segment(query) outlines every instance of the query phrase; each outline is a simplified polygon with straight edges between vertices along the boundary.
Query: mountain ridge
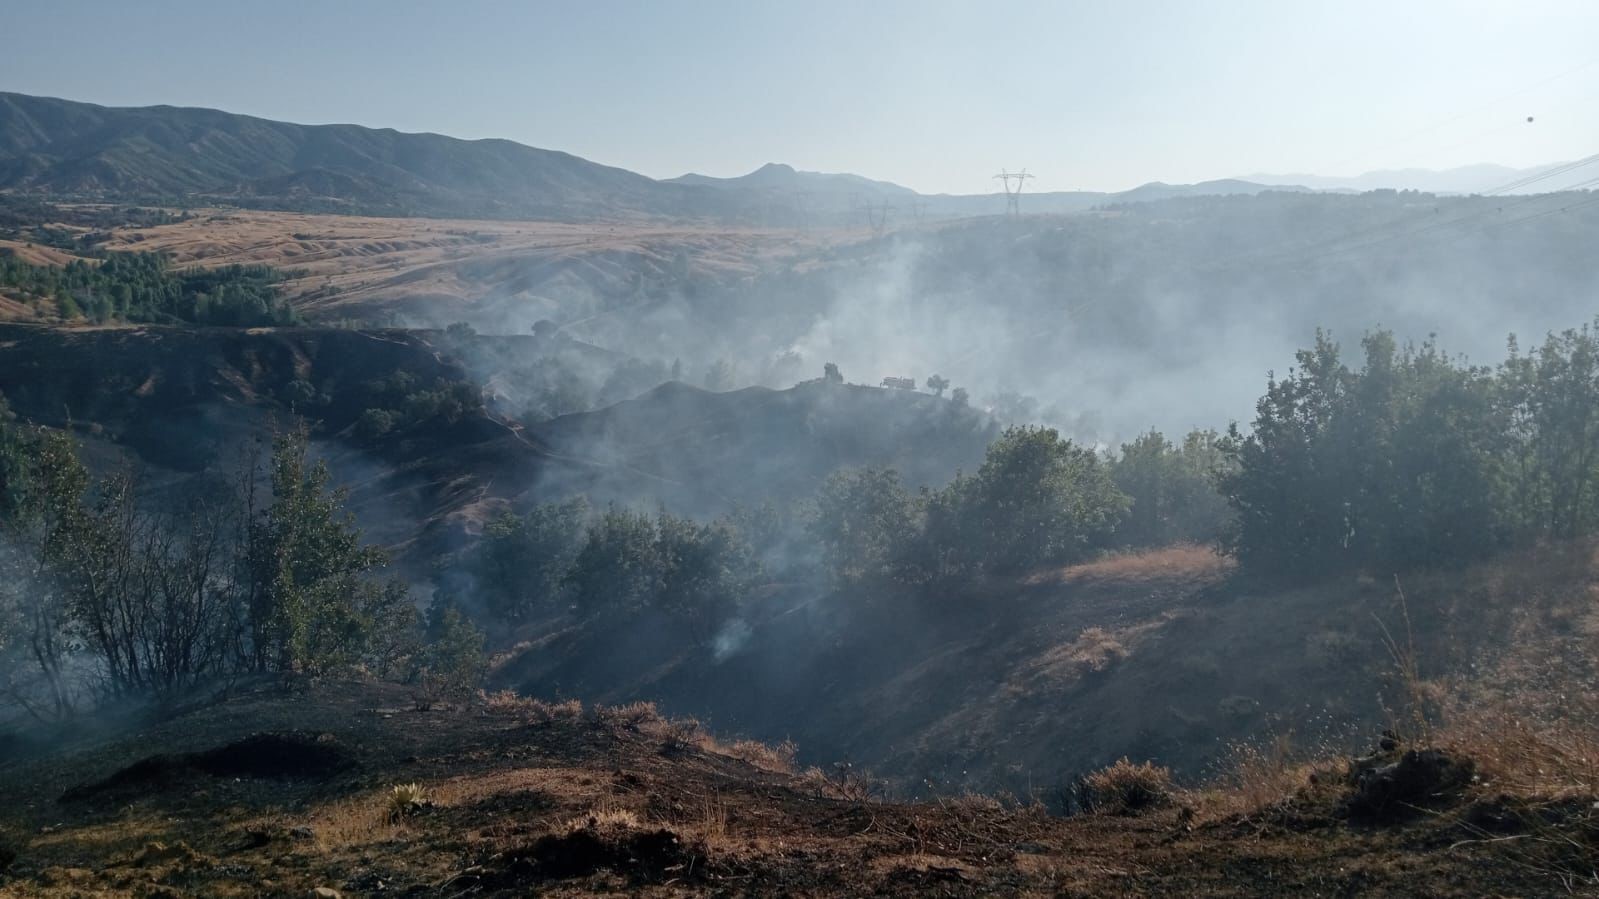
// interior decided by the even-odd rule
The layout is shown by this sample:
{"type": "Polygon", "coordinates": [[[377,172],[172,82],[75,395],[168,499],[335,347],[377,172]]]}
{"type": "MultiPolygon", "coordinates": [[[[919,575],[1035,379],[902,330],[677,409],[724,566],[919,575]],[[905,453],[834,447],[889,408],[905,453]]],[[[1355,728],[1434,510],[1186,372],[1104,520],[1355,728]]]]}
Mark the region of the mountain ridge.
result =
{"type": "MultiPolygon", "coordinates": [[[[999,215],[1006,209],[1004,194],[923,194],[902,185],[849,173],[811,172],[775,161],[733,178],[690,173],[663,181],[557,150],[529,146],[503,138],[462,139],[432,132],[409,132],[351,124],[299,124],[206,108],[169,105],[114,107],[0,91],[0,191],[159,205],[208,203],[307,212],[448,218],[569,221],[697,220],[744,226],[869,225],[878,229],[910,219],[999,215]]],[[[1336,177],[1259,175],[1186,184],[1148,183],[1120,192],[1072,191],[1025,193],[1021,205],[1025,212],[1053,214],[1082,212],[1106,205],[1193,196],[1288,191],[1347,190],[1336,177]]],[[[1518,172],[1500,167],[1478,166],[1467,169],[1518,172]]]]}

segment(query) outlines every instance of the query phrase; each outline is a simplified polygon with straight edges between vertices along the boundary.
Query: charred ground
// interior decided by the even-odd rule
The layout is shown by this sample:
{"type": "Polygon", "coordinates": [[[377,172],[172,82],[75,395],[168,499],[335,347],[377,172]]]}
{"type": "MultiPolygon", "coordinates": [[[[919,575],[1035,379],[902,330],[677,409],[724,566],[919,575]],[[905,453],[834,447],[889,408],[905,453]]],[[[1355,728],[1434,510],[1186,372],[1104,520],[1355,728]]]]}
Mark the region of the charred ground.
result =
{"type": "Polygon", "coordinates": [[[1332,770],[1268,808],[1232,813],[1196,794],[1144,812],[1055,818],[1037,806],[973,797],[909,805],[866,799],[836,777],[787,769],[781,757],[682,733],[647,707],[583,710],[501,699],[453,709],[418,709],[403,689],[345,682],[287,688],[282,683],[241,686],[206,707],[146,721],[131,736],[81,738],[50,759],[0,766],[7,845],[17,854],[3,875],[11,895],[303,895],[320,886],[355,895],[589,895],[625,892],[637,895],[1280,895],[1287,893],[1472,896],[1546,893],[1560,883],[1539,834],[1584,834],[1586,812],[1575,806],[1494,797],[1459,788],[1427,799],[1428,814],[1352,821],[1348,805],[1359,793],[1332,770]],[[318,764],[214,767],[168,764],[159,783],[128,774],[149,767],[152,752],[169,759],[245,758],[268,742],[314,756],[318,764]]]}

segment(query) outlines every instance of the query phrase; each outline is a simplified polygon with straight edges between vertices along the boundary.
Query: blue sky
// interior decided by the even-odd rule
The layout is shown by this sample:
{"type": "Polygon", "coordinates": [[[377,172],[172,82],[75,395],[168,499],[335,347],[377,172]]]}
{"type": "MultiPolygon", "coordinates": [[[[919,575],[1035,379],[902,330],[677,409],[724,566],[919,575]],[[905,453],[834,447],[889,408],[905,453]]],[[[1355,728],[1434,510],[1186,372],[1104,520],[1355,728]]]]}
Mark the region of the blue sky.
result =
{"type": "Polygon", "coordinates": [[[299,122],[347,122],[469,137],[505,137],[664,178],[693,170],[725,177],[777,160],[807,170],[850,171],[932,192],[982,192],[1000,167],[1031,169],[1038,190],[1123,189],[1148,181],[1186,182],[1265,171],[1352,174],[1375,168],[1447,167],[1489,160],[1517,167],[1599,153],[1599,4],[1588,0],[1505,2],[1117,2],[685,2],[414,2],[57,2],[9,4],[0,46],[0,89],[116,105],[191,104],[299,122]]]}

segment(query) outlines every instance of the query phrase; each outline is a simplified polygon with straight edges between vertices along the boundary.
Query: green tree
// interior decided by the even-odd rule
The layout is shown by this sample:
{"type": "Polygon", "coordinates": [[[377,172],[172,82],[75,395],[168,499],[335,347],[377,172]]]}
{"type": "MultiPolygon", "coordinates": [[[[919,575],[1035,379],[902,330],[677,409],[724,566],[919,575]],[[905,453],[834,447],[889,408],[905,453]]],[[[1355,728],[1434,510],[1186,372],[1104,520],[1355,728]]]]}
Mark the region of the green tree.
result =
{"type": "Polygon", "coordinates": [[[916,498],[902,486],[897,472],[892,469],[867,468],[836,472],[825,481],[816,496],[808,531],[820,546],[823,559],[836,581],[842,584],[857,584],[899,575],[904,555],[918,535],[920,512],[916,498]]]}
{"type": "Polygon", "coordinates": [[[1179,541],[1211,541],[1218,538],[1231,518],[1228,506],[1215,483],[1229,463],[1219,445],[1220,435],[1211,430],[1195,430],[1186,435],[1181,446],[1175,446],[1158,431],[1151,431],[1124,445],[1111,466],[1115,485],[1131,500],[1130,508],[1117,529],[1117,542],[1131,546],[1157,546],[1179,541]]]}
{"type": "Polygon", "coordinates": [[[485,635],[454,604],[444,603],[430,607],[426,642],[420,654],[420,665],[416,676],[429,698],[463,699],[480,686],[488,668],[485,652],[485,635]]]}
{"type": "Polygon", "coordinates": [[[1510,459],[1508,467],[1516,502],[1517,525],[1524,530],[1551,537],[1569,538],[1599,530],[1599,318],[1593,325],[1549,335],[1537,350],[1523,356],[1512,338],[1508,360],[1498,370],[1509,421],[1510,459]]]}
{"type": "Polygon", "coordinates": [[[982,568],[998,573],[1021,573],[1040,566],[1065,564],[1083,558],[1090,550],[1106,545],[1129,501],[1114,485],[1108,469],[1095,452],[1061,437],[1055,429],[1021,426],[1009,428],[990,446],[983,464],[974,477],[952,486],[953,513],[964,518],[965,546],[976,553],[982,568]]]}
{"type": "Polygon", "coordinates": [[[658,553],[656,524],[652,517],[612,505],[588,527],[583,544],[565,580],[581,607],[591,613],[628,615],[648,607],[661,588],[662,564],[658,553]]]}
{"type": "Polygon", "coordinates": [[[345,510],[347,490],[329,488],[330,476],[325,463],[308,460],[308,434],[302,424],[277,435],[269,464],[272,503],[250,521],[244,563],[247,568],[246,610],[253,666],[259,670],[294,670],[318,673],[366,663],[380,667],[403,632],[414,624],[414,612],[403,583],[380,583],[373,578],[388,561],[382,549],[364,545],[352,515],[345,510]]]}
{"type": "Polygon", "coordinates": [[[1503,451],[1508,423],[1492,373],[1448,357],[1430,343],[1400,349],[1385,331],[1364,338],[1365,363],[1358,372],[1341,363],[1338,346],[1319,332],[1315,348],[1298,353],[1299,366],[1283,379],[1272,379],[1258,405],[1253,431],[1244,437],[1235,426],[1223,444],[1232,462],[1220,479],[1221,489],[1237,514],[1224,543],[1246,566],[1260,571],[1306,578],[1348,568],[1377,567],[1385,569],[1477,557],[1507,541],[1503,479],[1503,451]]]}
{"type": "Polygon", "coordinates": [[[654,601],[657,607],[687,623],[698,643],[708,643],[724,622],[735,613],[744,595],[755,583],[760,572],[752,549],[733,527],[723,522],[703,524],[662,512],[657,518],[657,554],[662,567],[659,592],[654,601]]]}
{"type": "Polygon", "coordinates": [[[468,566],[475,576],[488,613],[503,620],[516,621],[524,619],[539,608],[552,606],[562,593],[567,576],[584,544],[584,529],[591,510],[582,497],[562,503],[541,504],[520,517],[506,510],[490,521],[478,546],[468,557],[468,566]]]}

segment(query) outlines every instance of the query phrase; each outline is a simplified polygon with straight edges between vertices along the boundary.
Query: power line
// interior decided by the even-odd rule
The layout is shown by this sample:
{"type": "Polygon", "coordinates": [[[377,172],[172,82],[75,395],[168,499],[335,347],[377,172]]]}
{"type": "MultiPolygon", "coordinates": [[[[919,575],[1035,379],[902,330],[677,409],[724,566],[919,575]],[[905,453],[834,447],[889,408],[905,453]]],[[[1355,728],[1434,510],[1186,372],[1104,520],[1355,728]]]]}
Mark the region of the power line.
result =
{"type": "Polygon", "coordinates": [[[1006,194],[1007,202],[1007,215],[1019,216],[1019,199],[1026,180],[1034,177],[1023,168],[1020,173],[1010,173],[1003,168],[1001,173],[993,175],[994,179],[1001,180],[1006,194]],[[1012,180],[1016,182],[1013,190],[1012,186],[1012,180]]]}

